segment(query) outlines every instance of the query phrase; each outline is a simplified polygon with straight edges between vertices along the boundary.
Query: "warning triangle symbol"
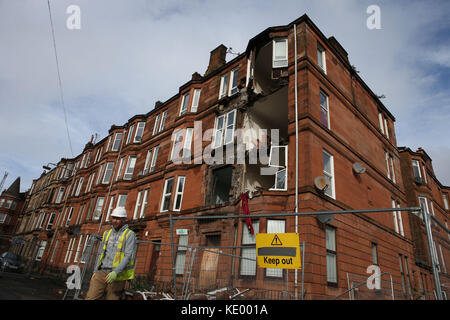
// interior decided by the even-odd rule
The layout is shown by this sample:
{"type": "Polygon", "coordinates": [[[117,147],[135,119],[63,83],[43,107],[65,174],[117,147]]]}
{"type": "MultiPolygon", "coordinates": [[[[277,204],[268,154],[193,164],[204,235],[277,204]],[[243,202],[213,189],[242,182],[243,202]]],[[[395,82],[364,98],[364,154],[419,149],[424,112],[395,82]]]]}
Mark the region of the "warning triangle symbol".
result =
{"type": "Polygon", "coordinates": [[[275,236],[272,241],[271,244],[272,245],[276,245],[281,246],[282,244],[281,240],[279,239],[278,235],[275,235],[275,236]]]}

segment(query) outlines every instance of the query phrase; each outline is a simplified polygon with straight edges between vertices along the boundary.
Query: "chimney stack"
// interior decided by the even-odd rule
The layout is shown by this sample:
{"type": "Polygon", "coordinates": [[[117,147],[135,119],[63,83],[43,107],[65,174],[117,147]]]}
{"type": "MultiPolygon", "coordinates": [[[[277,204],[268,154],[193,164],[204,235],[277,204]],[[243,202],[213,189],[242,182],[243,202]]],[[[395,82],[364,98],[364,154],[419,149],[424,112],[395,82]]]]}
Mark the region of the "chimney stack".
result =
{"type": "Polygon", "coordinates": [[[215,49],[211,51],[209,65],[207,71],[205,72],[205,76],[206,76],[226,63],[226,57],[227,47],[226,47],[222,44],[215,49]]]}

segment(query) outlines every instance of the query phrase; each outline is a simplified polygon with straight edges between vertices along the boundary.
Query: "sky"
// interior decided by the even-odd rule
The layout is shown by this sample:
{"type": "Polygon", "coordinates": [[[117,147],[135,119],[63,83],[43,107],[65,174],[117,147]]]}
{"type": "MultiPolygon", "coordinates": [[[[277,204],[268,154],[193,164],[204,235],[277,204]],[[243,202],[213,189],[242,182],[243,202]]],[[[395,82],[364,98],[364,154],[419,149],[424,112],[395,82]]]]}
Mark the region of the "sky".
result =
{"type": "MultiPolygon", "coordinates": [[[[206,71],[211,50],[222,44],[239,53],[244,52],[249,40],[270,26],[286,25],[306,13],[327,37],[334,36],[348,52],[350,63],[356,67],[360,76],[375,94],[387,96],[382,101],[396,119],[397,146],[409,146],[414,151],[421,146],[431,156],[436,176],[443,185],[450,186],[450,89],[450,1],[389,1],[339,0],[294,1],[230,0],[225,1],[205,0],[50,0],[65,106],[61,102],[47,0],[0,0],[0,182],[5,171],[9,173],[3,188],[7,188],[17,177],[21,176],[21,191],[29,190],[33,179],[39,177],[47,163],[57,163],[62,157],[71,158],[80,154],[92,135],[98,134],[96,142],[104,138],[113,124],[122,125],[136,114],[145,114],[153,109],[156,101],[165,101],[178,93],[179,87],[191,79],[194,72],[202,74],[206,71]],[[381,29],[368,29],[367,20],[373,13],[366,10],[371,4],[380,7],[381,29]],[[80,7],[80,29],[68,29],[67,24],[73,12],[65,12],[71,4],[80,7]],[[65,123],[64,109],[66,113],[68,128],[65,123]]],[[[231,60],[234,56],[230,54],[226,60],[231,60]]]]}

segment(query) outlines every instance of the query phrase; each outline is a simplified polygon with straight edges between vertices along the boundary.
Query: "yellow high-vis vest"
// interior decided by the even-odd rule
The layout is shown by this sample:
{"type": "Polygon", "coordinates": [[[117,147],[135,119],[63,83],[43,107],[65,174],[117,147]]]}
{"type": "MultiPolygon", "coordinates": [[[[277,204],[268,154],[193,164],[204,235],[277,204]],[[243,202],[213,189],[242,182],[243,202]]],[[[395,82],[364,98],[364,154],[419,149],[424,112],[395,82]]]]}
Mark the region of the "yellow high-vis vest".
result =
{"type": "MultiPolygon", "coordinates": [[[[126,228],[122,234],[119,240],[112,267],[113,269],[117,267],[124,258],[123,245],[124,240],[126,240],[132,231],[130,229],[126,228]]],[[[134,278],[134,253],[128,264],[122,272],[117,275],[116,281],[125,280],[129,280],[134,278]]],[[[105,255],[107,245],[112,229],[105,231],[103,235],[103,251],[99,261],[98,268],[100,268],[103,259],[105,255]]]]}

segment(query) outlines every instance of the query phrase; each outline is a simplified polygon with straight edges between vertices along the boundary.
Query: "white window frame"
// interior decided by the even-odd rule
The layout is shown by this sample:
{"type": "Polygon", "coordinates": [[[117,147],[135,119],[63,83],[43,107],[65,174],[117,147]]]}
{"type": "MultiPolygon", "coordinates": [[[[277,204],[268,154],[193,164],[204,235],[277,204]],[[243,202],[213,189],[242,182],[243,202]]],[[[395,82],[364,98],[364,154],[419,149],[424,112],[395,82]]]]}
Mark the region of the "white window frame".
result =
{"type": "Polygon", "coordinates": [[[124,173],[123,180],[131,180],[133,176],[134,170],[136,165],[137,159],[136,155],[129,155],[126,168],[124,173]]]}
{"type": "Polygon", "coordinates": [[[158,114],[155,119],[154,126],[153,130],[152,135],[155,135],[158,131],[158,127],[160,116],[160,114],[158,114]]]}
{"type": "Polygon", "coordinates": [[[237,116],[236,109],[233,110],[220,116],[216,117],[214,129],[213,144],[214,148],[216,148],[227,145],[227,144],[234,143],[234,135],[236,124],[236,118],[237,116]],[[231,137],[232,137],[231,141],[226,142],[226,138],[228,137],[227,131],[231,130],[231,137]],[[228,116],[233,113],[233,123],[231,124],[228,123],[229,118],[230,117],[228,116]],[[219,121],[223,118],[223,125],[221,129],[218,129],[218,125],[219,121]],[[220,143],[217,142],[218,132],[220,132],[220,143]]]}
{"type": "Polygon", "coordinates": [[[337,269],[337,257],[336,234],[336,229],[332,227],[327,225],[325,228],[326,244],[326,259],[327,281],[329,283],[333,283],[337,284],[338,280],[337,269]],[[330,258],[333,257],[333,259],[330,258]],[[330,264],[333,263],[333,265],[330,264]]]}
{"type": "MultiPolygon", "coordinates": [[[[423,214],[427,214],[429,213],[428,202],[427,198],[425,197],[418,196],[420,197],[418,197],[419,201],[419,206],[423,209],[421,210],[425,209],[425,213],[424,211],[423,214]],[[422,203],[426,204],[425,205],[423,208],[421,205],[422,203]],[[420,200],[425,200],[422,202],[423,201],[420,200]]],[[[420,217],[422,219],[424,218],[422,214],[420,217]]]]}
{"type": "Polygon", "coordinates": [[[152,156],[153,150],[151,147],[147,152],[143,172],[144,175],[148,173],[150,168],[150,161],[152,156]]]}
{"type": "Polygon", "coordinates": [[[180,108],[179,116],[186,114],[189,108],[190,92],[191,91],[188,91],[182,95],[182,98],[180,108]]]}
{"type": "Polygon", "coordinates": [[[225,74],[221,76],[219,91],[219,99],[220,99],[226,96],[228,91],[228,85],[229,77],[228,73],[225,73],[225,74]]]}
{"type": "Polygon", "coordinates": [[[67,249],[65,260],[64,262],[66,263],[70,263],[71,258],[73,250],[74,245],[76,240],[76,238],[71,238],[69,242],[68,251],[67,249]]]}
{"type": "Polygon", "coordinates": [[[110,216],[112,212],[112,211],[114,208],[114,201],[116,196],[114,195],[112,195],[109,200],[109,204],[107,213],[105,221],[107,222],[110,221],[110,216]]]}
{"type": "Polygon", "coordinates": [[[47,242],[46,240],[42,240],[37,253],[35,260],[37,261],[41,261],[43,255],[47,244],[47,242]]]}
{"type": "Polygon", "coordinates": [[[57,195],[57,197],[55,203],[59,204],[61,202],[65,189],[65,187],[60,187],[59,191],[57,195]]]}
{"type": "Polygon", "coordinates": [[[81,191],[82,186],[84,181],[84,177],[80,177],[78,184],[78,186],[75,193],[75,196],[79,196],[81,191]]]}
{"type": "Polygon", "coordinates": [[[191,107],[190,112],[194,113],[197,112],[200,99],[201,89],[195,88],[193,93],[193,97],[191,107]]]}
{"type": "Polygon", "coordinates": [[[104,163],[100,165],[97,178],[96,184],[97,186],[100,182],[103,176],[104,170],[104,166],[105,164],[104,163]]]}
{"type": "Polygon", "coordinates": [[[120,194],[119,193],[117,202],[116,207],[121,207],[125,208],[128,197],[128,195],[126,194],[120,194]],[[125,198],[125,203],[122,207],[120,204],[121,203],[123,198],[125,198]]]}
{"type": "Polygon", "coordinates": [[[97,150],[97,152],[95,160],[94,164],[95,163],[99,162],[102,154],[103,148],[103,146],[101,147],[97,150]]]}
{"type": "Polygon", "coordinates": [[[317,43],[317,51],[318,65],[321,70],[326,74],[326,51],[323,46],[319,43],[317,43]]]}
{"type": "Polygon", "coordinates": [[[96,201],[96,205],[95,206],[93,212],[92,220],[96,221],[99,220],[102,215],[102,212],[105,201],[105,197],[103,197],[99,196],[96,201]],[[100,214],[98,217],[96,217],[95,212],[98,212],[99,210],[100,214]]]}
{"type": "Polygon", "coordinates": [[[65,227],[69,227],[70,225],[70,223],[72,219],[74,211],[74,207],[70,207],[69,213],[67,217],[66,224],[65,222],[65,227]]]}
{"type": "Polygon", "coordinates": [[[449,206],[448,202],[447,195],[443,193],[442,196],[444,204],[444,208],[447,210],[449,210],[449,206]]]}
{"type": "Polygon", "coordinates": [[[84,168],[88,168],[88,167],[90,164],[91,159],[92,155],[92,151],[90,151],[87,156],[84,168]]]}
{"type": "Polygon", "coordinates": [[[144,218],[145,214],[145,211],[148,203],[148,199],[149,191],[151,189],[145,189],[144,191],[144,195],[143,195],[141,208],[139,216],[139,218],[144,218]]]}
{"type": "Polygon", "coordinates": [[[121,158],[120,161],[116,177],[116,179],[114,180],[118,181],[122,174],[123,170],[125,164],[126,156],[125,156],[121,158]]]}
{"type": "Polygon", "coordinates": [[[329,187],[325,190],[325,194],[329,196],[334,199],[336,199],[335,182],[334,158],[334,156],[330,153],[325,150],[322,150],[322,160],[324,156],[325,155],[329,157],[329,159],[331,172],[327,172],[325,168],[325,163],[323,160],[323,172],[324,176],[330,180],[331,194],[332,195],[328,194],[329,187]]]}
{"type": "Polygon", "coordinates": [[[287,166],[288,158],[287,160],[288,154],[288,146],[271,146],[270,152],[269,163],[269,167],[274,167],[279,169],[275,174],[275,182],[274,187],[269,189],[270,190],[283,191],[287,191],[287,166]],[[280,165],[273,164],[273,160],[272,159],[274,155],[273,150],[276,148],[280,148],[278,149],[284,148],[285,156],[285,161],[284,165],[278,164],[280,165]],[[285,180],[284,187],[282,188],[277,188],[277,186],[278,176],[282,174],[285,176],[285,180]]]}
{"type": "Polygon", "coordinates": [[[142,141],[143,136],[145,128],[146,123],[144,122],[138,122],[133,141],[133,143],[141,143],[142,141]]]}
{"type": "Polygon", "coordinates": [[[166,119],[167,115],[167,111],[166,109],[163,113],[162,111],[160,122],[159,128],[158,132],[162,132],[164,129],[166,119]]]}
{"type": "MultiPolygon", "coordinates": [[[[400,234],[403,236],[405,236],[403,225],[402,217],[402,213],[401,211],[397,211],[398,221],[400,229],[400,234]]],[[[401,207],[399,202],[397,200],[397,208],[400,208],[401,207]]]]}
{"type": "Polygon", "coordinates": [[[121,132],[116,132],[116,134],[114,136],[114,142],[111,147],[111,151],[119,151],[120,145],[121,140],[122,142],[122,137],[123,133],[121,132]]]}
{"type": "Polygon", "coordinates": [[[329,96],[322,90],[320,90],[319,97],[320,106],[321,110],[320,119],[320,123],[323,124],[322,121],[322,110],[325,110],[326,112],[327,122],[326,127],[329,129],[331,129],[330,122],[330,117],[329,100],[329,96]],[[321,100],[321,96],[324,96],[325,98],[325,106],[322,105],[321,100]]]}
{"type": "Polygon", "coordinates": [[[108,137],[106,152],[108,152],[110,150],[111,140],[111,136],[108,137]]]}
{"type": "Polygon", "coordinates": [[[175,137],[172,139],[173,143],[172,147],[170,160],[173,161],[174,159],[175,152],[177,152],[179,156],[179,151],[181,151],[181,144],[183,141],[183,133],[185,133],[185,129],[180,129],[178,130],[173,132],[173,135],[171,136],[175,137]]]}
{"type": "Polygon", "coordinates": [[[229,87],[228,96],[231,96],[237,93],[238,93],[238,87],[239,83],[237,82],[238,80],[239,68],[234,68],[234,69],[230,71],[230,78],[229,87]],[[233,86],[235,80],[236,82],[235,86],[233,86]]]}
{"type": "Polygon", "coordinates": [[[55,214],[54,212],[50,214],[50,217],[47,224],[46,229],[47,231],[50,230],[53,225],[56,214],[56,212],[55,214]]]}
{"type": "Polygon", "coordinates": [[[187,244],[188,246],[188,235],[181,235],[180,234],[177,248],[177,252],[175,264],[175,271],[177,275],[183,275],[186,261],[186,253],[188,249],[187,244]]]}
{"type": "Polygon", "coordinates": [[[111,180],[113,175],[114,163],[115,162],[107,162],[106,165],[104,172],[103,178],[102,180],[102,184],[108,184],[111,180]]]}
{"type": "Polygon", "coordinates": [[[389,133],[387,121],[386,117],[384,117],[385,133],[386,136],[389,140],[389,133]]]}
{"type": "Polygon", "coordinates": [[[165,212],[169,211],[170,207],[170,203],[172,196],[175,177],[172,177],[165,179],[163,191],[162,199],[161,203],[160,212],[165,212]],[[169,180],[170,181],[172,181],[172,186],[170,192],[167,192],[167,188],[169,180]],[[167,196],[168,198],[168,204],[167,209],[163,209],[164,207],[164,203],[165,203],[167,196]]]}
{"type": "Polygon", "coordinates": [[[383,135],[385,134],[384,132],[383,117],[382,113],[380,111],[378,117],[379,117],[379,121],[380,129],[383,135]]]}
{"type": "Polygon", "coordinates": [[[83,236],[81,233],[80,235],[77,248],[75,252],[75,253],[74,261],[72,262],[77,263],[78,261],[78,259],[80,252],[83,236]]]}
{"type": "Polygon", "coordinates": [[[390,153],[389,155],[390,167],[391,171],[392,175],[391,173],[392,180],[395,184],[396,183],[396,179],[395,172],[393,156],[390,153]]]}
{"type": "Polygon", "coordinates": [[[241,257],[246,259],[241,259],[240,266],[240,272],[239,270],[241,276],[252,276],[252,277],[256,276],[257,269],[256,262],[257,257],[256,250],[256,234],[259,233],[259,221],[255,220],[252,220],[252,224],[254,232],[254,235],[251,234],[246,224],[242,225],[243,229],[242,230],[242,244],[241,257]],[[255,261],[247,260],[249,259],[254,259],[255,261]]]}
{"type": "Polygon", "coordinates": [[[153,147],[153,151],[152,158],[150,168],[150,172],[153,172],[155,170],[157,159],[158,154],[160,146],[159,145],[154,148],[153,147]]]}
{"type": "Polygon", "coordinates": [[[383,151],[385,152],[385,161],[387,173],[387,176],[390,180],[391,178],[390,170],[389,161],[389,155],[387,151],[383,151]]]}
{"type": "Polygon", "coordinates": [[[173,206],[173,211],[179,211],[181,210],[182,202],[183,197],[186,178],[185,176],[178,176],[177,180],[177,184],[176,186],[174,199],[173,206]],[[176,206],[178,197],[179,199],[180,197],[179,206],[179,207],[176,206]],[[181,185],[181,191],[179,190],[180,188],[181,185]]]}
{"type": "Polygon", "coordinates": [[[92,186],[93,182],[95,179],[95,173],[96,172],[92,173],[89,179],[86,191],[86,193],[91,191],[92,186]]]}
{"type": "Polygon", "coordinates": [[[135,208],[133,216],[133,220],[136,220],[138,217],[138,212],[140,211],[142,196],[142,192],[143,192],[142,190],[138,192],[135,208]]]}
{"type": "Polygon", "coordinates": [[[288,66],[288,39],[286,38],[280,38],[278,39],[274,39],[272,44],[273,48],[272,57],[272,68],[283,68],[288,66]],[[284,43],[285,47],[285,55],[283,56],[276,56],[277,46],[278,43],[284,43]]]}
{"type": "Polygon", "coordinates": [[[129,144],[130,143],[132,138],[135,125],[136,124],[132,124],[130,127],[128,132],[126,144],[129,144]]]}

